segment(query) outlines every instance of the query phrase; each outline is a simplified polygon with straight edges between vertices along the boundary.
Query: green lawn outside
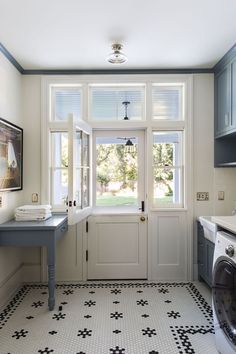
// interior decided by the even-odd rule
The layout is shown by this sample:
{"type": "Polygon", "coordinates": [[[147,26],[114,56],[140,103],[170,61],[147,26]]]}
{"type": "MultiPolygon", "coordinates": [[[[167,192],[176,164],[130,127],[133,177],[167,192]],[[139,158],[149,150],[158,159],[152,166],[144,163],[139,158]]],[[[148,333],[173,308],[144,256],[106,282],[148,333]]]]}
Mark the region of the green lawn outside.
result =
{"type": "MultiPolygon", "coordinates": [[[[135,197],[129,196],[115,196],[107,195],[103,195],[101,196],[97,196],[97,200],[96,205],[99,206],[124,206],[137,205],[137,200],[135,197]]],[[[154,200],[154,204],[160,203],[167,204],[172,202],[172,197],[170,196],[168,196],[164,198],[159,198],[154,200]]]]}

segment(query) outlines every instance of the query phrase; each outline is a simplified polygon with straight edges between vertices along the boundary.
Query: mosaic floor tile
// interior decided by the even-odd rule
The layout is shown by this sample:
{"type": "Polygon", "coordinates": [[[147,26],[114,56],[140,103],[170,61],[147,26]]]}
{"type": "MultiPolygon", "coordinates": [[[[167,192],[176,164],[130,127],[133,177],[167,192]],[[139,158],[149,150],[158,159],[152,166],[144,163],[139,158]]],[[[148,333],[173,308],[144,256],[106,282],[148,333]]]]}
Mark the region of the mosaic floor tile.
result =
{"type": "Polygon", "coordinates": [[[48,311],[47,304],[47,285],[24,285],[4,309],[0,313],[0,354],[46,354],[50,353],[57,354],[182,354],[186,353],[207,354],[217,354],[214,343],[214,330],[212,320],[212,311],[209,303],[210,293],[200,285],[188,282],[184,283],[167,283],[127,281],[113,282],[99,281],[57,285],[56,294],[56,306],[54,311],[48,311]],[[202,293],[208,297],[207,301],[202,293]]]}

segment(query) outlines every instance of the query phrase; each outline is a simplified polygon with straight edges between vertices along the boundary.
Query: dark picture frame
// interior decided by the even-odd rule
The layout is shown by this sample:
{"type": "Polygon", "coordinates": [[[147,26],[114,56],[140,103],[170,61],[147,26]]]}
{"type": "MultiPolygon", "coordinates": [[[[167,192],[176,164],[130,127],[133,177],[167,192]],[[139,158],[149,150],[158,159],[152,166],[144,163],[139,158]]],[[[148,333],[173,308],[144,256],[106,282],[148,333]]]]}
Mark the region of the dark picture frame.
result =
{"type": "Polygon", "coordinates": [[[16,125],[0,117],[0,192],[9,191],[15,191],[23,189],[23,129],[16,125]]]}

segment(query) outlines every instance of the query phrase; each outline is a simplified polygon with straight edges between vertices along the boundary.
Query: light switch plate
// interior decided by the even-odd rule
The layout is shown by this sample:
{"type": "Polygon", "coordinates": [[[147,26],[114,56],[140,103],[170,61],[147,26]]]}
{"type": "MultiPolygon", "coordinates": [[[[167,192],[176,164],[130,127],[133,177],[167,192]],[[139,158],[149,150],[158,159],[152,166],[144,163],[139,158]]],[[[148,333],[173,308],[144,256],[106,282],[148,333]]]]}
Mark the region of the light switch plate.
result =
{"type": "Polygon", "coordinates": [[[197,192],[197,201],[208,201],[209,199],[209,193],[207,192],[197,192]]]}
{"type": "Polygon", "coordinates": [[[34,203],[38,203],[38,194],[36,193],[32,193],[32,202],[34,203]]]}
{"type": "Polygon", "coordinates": [[[225,195],[224,191],[218,191],[218,200],[224,200],[225,196],[225,195]]]}

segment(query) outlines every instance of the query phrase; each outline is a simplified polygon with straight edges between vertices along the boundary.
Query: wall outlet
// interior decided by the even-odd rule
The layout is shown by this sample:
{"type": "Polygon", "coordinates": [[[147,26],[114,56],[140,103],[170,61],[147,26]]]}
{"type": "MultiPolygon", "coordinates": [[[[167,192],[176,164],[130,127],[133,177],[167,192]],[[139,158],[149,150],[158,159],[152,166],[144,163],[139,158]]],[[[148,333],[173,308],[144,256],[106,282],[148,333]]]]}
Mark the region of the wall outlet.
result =
{"type": "Polygon", "coordinates": [[[2,196],[0,196],[0,208],[2,208],[2,196]]]}
{"type": "Polygon", "coordinates": [[[209,193],[207,192],[197,192],[197,201],[208,201],[209,199],[209,193]]]}
{"type": "Polygon", "coordinates": [[[32,193],[32,201],[33,203],[37,203],[38,201],[38,194],[36,193],[32,193]]]}
{"type": "Polygon", "coordinates": [[[224,191],[218,191],[218,200],[224,200],[225,199],[225,195],[224,191]]]}

